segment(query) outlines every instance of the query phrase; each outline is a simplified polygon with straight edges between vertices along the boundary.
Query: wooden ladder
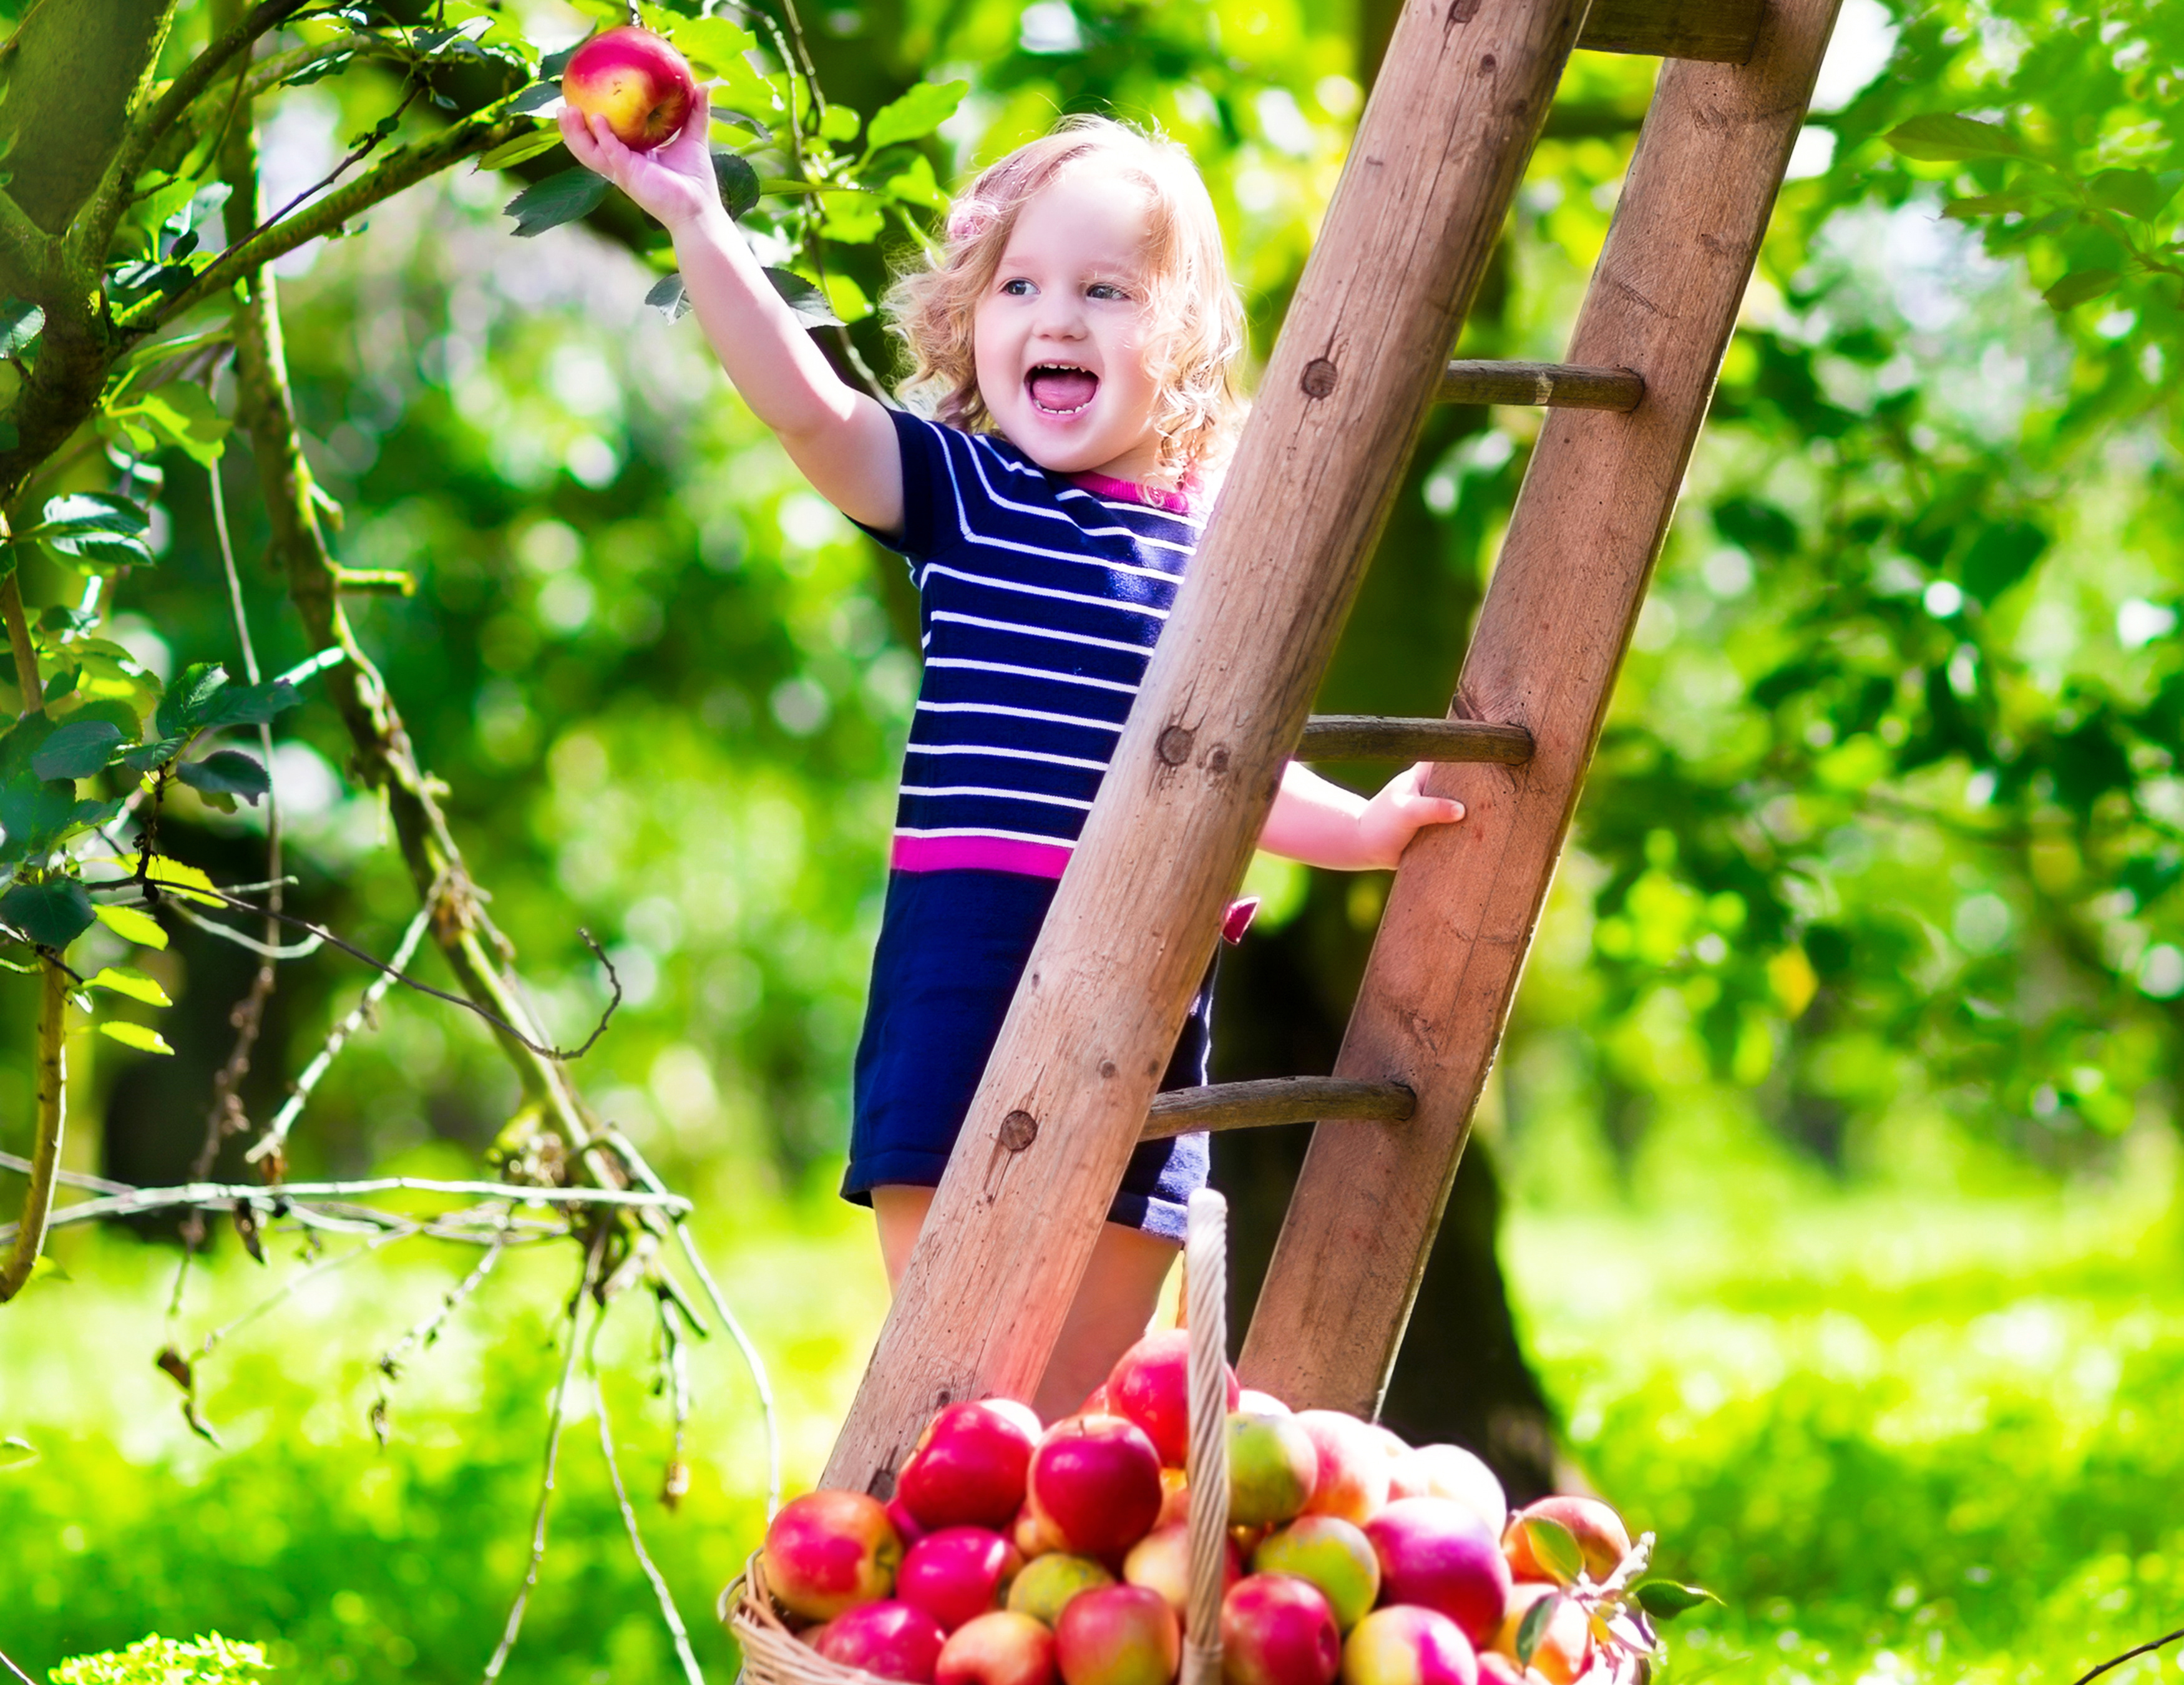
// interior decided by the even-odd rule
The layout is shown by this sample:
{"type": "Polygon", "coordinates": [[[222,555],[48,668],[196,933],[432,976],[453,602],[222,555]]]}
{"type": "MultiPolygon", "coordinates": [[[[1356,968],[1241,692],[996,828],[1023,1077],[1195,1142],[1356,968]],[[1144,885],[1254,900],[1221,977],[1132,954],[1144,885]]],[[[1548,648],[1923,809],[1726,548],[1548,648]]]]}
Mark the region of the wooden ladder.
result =
{"type": "Polygon", "coordinates": [[[1825,48],[1840,0],[1407,0],[1222,494],[1020,986],[823,1481],[883,1493],[934,1408],[968,1396],[1032,1396],[1136,1142],[1183,1130],[1320,1119],[1240,1357],[1244,1380],[1294,1403],[1373,1414],[1387,1380],[1608,702],[1825,48]],[[1466,823],[1421,834],[1402,860],[1334,1074],[1154,1095],[1287,760],[1293,755],[1440,761],[1430,789],[1466,802],[1466,823]],[[1549,405],[1445,721],[1306,717],[1427,410],[1435,400],[1549,405]],[[1573,45],[1667,57],[1564,365],[1446,362],[1573,45]]]}

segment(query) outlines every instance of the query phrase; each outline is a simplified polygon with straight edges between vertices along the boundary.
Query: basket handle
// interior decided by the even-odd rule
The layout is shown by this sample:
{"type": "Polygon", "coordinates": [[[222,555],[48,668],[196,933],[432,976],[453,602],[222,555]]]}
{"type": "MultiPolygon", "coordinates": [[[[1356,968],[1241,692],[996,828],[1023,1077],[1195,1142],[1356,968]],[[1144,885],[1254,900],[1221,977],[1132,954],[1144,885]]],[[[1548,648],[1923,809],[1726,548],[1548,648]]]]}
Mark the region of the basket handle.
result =
{"type": "Polygon", "coordinates": [[[1189,1442],[1187,1459],[1189,1496],[1189,1597],[1180,1685],[1220,1685],[1222,1669],[1220,1622],[1226,1568],[1228,1498],[1225,1290],[1226,1200],[1218,1191],[1201,1188],[1190,1195],[1187,1208],[1185,1275],[1188,1334],[1189,1442]]]}

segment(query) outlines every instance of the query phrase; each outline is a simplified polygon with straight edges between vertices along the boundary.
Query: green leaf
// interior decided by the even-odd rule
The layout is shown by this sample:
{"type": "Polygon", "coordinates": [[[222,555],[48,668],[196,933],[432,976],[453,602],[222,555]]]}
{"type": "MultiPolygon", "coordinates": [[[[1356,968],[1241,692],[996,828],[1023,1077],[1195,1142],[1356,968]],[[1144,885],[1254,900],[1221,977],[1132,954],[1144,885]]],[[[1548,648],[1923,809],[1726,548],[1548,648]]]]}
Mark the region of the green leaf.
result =
{"type": "Polygon", "coordinates": [[[2070,272],[2043,291],[2042,298],[2059,313],[2109,293],[2120,283],[2120,276],[2115,270],[2106,268],[2092,268],[2070,272]]]}
{"type": "Polygon", "coordinates": [[[125,1020],[109,1018],[100,1021],[97,1027],[100,1032],[122,1045],[147,1052],[171,1056],[176,1051],[155,1029],[125,1020]]]}
{"type": "Polygon", "coordinates": [[[0,299],[0,358],[17,359],[38,339],[45,326],[45,313],[40,305],[18,298],[0,299]]]}
{"type": "Polygon", "coordinates": [[[846,142],[855,138],[861,124],[861,118],[853,108],[839,103],[829,103],[820,120],[819,133],[822,138],[837,142],[846,142]]]}
{"type": "Polygon", "coordinates": [[[538,75],[543,80],[551,81],[558,86],[560,80],[565,73],[569,61],[583,43],[580,42],[543,56],[538,64],[538,75]]]}
{"type": "Polygon", "coordinates": [[[925,137],[953,115],[968,91],[968,82],[960,80],[943,84],[921,83],[873,114],[866,132],[866,154],[868,158],[887,146],[925,137]]]}
{"type": "Polygon", "coordinates": [[[90,776],[108,765],[114,749],[125,739],[119,728],[103,719],[70,720],[56,729],[31,758],[32,771],[41,778],[73,780],[90,776]]]}
{"type": "Polygon", "coordinates": [[[504,208],[504,213],[515,218],[515,236],[527,238],[587,215],[603,201],[608,185],[606,179],[579,166],[545,178],[521,192],[504,208]]]}
{"type": "Polygon", "coordinates": [[[88,987],[104,989],[156,1007],[169,1007],[174,1003],[159,983],[145,973],[130,967],[105,967],[88,979],[88,987]]]}
{"type": "Polygon", "coordinates": [[[2021,156],[2024,151],[2019,141],[1999,125],[1951,114],[1931,114],[1910,119],[1886,133],[1882,138],[1901,155],[1924,161],[1958,161],[1992,156],[2021,156]]]}
{"type": "Polygon", "coordinates": [[[36,1460],[39,1453],[34,1446],[25,1440],[12,1436],[0,1442],[0,1470],[18,1466],[36,1460]]]}
{"type": "Polygon", "coordinates": [[[1536,1599],[1527,1610],[1519,1626],[1515,1643],[1516,1656],[1519,1665],[1527,1667],[1545,1638],[1551,1623],[1563,1600],[1562,1593],[1554,1592],[1536,1599]]]}
{"type": "Polygon", "coordinates": [[[158,921],[139,908],[122,906],[98,905],[94,909],[96,918],[118,935],[132,944],[162,951],[168,946],[169,937],[158,921]]]}
{"type": "Polygon", "coordinates": [[[557,126],[547,126],[534,131],[516,137],[491,149],[478,160],[476,169],[480,170],[501,170],[543,154],[561,143],[562,137],[557,126]]]}
{"type": "Polygon", "coordinates": [[[1646,1615],[1658,1621],[1672,1621],[1684,1613],[1708,1603],[1720,1603],[1720,1599],[1709,1591],[1669,1580],[1652,1580],[1640,1582],[1630,1589],[1632,1596],[1646,1615]]]}
{"type": "Polygon", "coordinates": [[[1574,1582],[1584,1569],[1583,1554],[1571,1530],[1547,1515],[1525,1516],[1523,1524],[1535,1559],[1562,1582],[1574,1582]]]}
{"type": "Polygon", "coordinates": [[[238,724],[268,725],[279,713],[299,705],[302,699],[294,684],[283,677],[255,685],[224,687],[208,702],[196,723],[204,728],[238,724]]]}
{"type": "Polygon", "coordinates": [[[166,691],[154,716],[154,730],[160,739],[183,736],[207,723],[217,695],[230,682],[223,666],[218,663],[195,663],[188,666],[166,691]]]}
{"type": "Polygon", "coordinates": [[[729,149],[716,147],[710,152],[722,203],[732,219],[738,219],[757,204],[760,191],[758,176],[751,165],[738,154],[729,149]]]}
{"type": "Polygon", "coordinates": [[[2097,173],[2086,185],[2095,203],[2141,221],[2153,222],[2174,195],[2182,176],[2174,171],[2158,175],[2142,169],[2111,169],[2097,173]]]}
{"type": "Polygon", "coordinates": [[[646,304],[663,311],[670,321],[679,320],[690,308],[684,282],[677,271],[664,276],[648,291],[644,299],[646,304]]]}
{"type": "Polygon", "coordinates": [[[804,326],[810,328],[842,325],[839,318],[816,285],[791,271],[769,267],[764,270],[765,275],[804,326]]]}
{"type": "Polygon", "coordinates": [[[61,879],[35,884],[17,884],[0,897],[0,918],[21,931],[36,945],[58,951],[65,948],[94,923],[94,910],[82,883],[72,879],[61,879]]]}
{"type": "Polygon", "coordinates": [[[44,505],[39,522],[22,536],[35,536],[51,543],[57,538],[89,533],[103,533],[127,537],[139,537],[149,528],[148,511],[131,499],[101,493],[73,493],[51,499],[44,505]]]}
{"type": "Polygon", "coordinates": [[[744,54],[758,47],[759,41],[753,32],[722,18],[701,18],[677,24],[670,32],[670,40],[691,62],[699,75],[733,78],[738,69],[749,75],[749,64],[744,54]]]}
{"type": "Polygon", "coordinates": [[[186,746],[187,738],[181,736],[154,738],[121,756],[123,765],[140,773],[150,773],[166,764],[186,746]]]}
{"type": "Polygon", "coordinates": [[[508,103],[505,110],[513,114],[533,114],[562,97],[562,91],[559,80],[543,80],[524,89],[508,103]]]}
{"type": "Polygon", "coordinates": [[[69,831],[77,807],[73,783],[44,780],[26,771],[8,778],[0,789],[0,864],[12,864],[43,856],[57,846],[69,831]]]}
{"type": "Polygon", "coordinates": [[[254,804],[270,789],[270,776],[263,765],[255,758],[237,750],[219,750],[198,762],[181,766],[176,775],[181,783],[201,792],[242,797],[254,804]]]}
{"type": "Polygon", "coordinates": [[[204,388],[187,382],[176,382],[153,390],[118,412],[148,427],[157,436],[183,452],[201,466],[210,469],[221,456],[231,423],[220,415],[204,388]]]}
{"type": "Polygon", "coordinates": [[[949,197],[939,188],[930,161],[922,153],[910,154],[910,165],[884,183],[884,192],[894,199],[928,209],[944,210],[950,204],[949,197]]]}
{"type": "Polygon", "coordinates": [[[2025,577],[2049,545],[2051,537],[2042,527],[2027,521],[2011,521],[1985,527],[1973,542],[1960,566],[1964,589],[1983,605],[1989,605],[2025,577]]]}

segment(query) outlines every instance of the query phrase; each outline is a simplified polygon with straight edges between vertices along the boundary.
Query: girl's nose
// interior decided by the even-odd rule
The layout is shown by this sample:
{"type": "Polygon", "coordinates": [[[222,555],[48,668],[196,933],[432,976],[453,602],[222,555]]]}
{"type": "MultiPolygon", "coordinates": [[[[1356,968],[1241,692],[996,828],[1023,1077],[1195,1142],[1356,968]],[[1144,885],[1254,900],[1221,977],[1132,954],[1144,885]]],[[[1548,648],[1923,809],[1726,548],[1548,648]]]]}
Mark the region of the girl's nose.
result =
{"type": "Polygon", "coordinates": [[[1084,314],[1079,299],[1067,292],[1054,291],[1041,294],[1039,310],[1034,319],[1034,331],[1045,337],[1071,339],[1082,338],[1084,332],[1084,314]]]}

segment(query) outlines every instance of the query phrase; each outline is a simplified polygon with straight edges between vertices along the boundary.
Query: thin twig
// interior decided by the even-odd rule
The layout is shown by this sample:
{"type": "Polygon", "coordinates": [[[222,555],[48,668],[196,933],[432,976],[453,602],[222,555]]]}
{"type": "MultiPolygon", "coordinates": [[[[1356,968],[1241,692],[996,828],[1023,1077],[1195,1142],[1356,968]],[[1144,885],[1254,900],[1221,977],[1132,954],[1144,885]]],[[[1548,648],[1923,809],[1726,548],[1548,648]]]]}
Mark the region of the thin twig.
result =
{"type": "Polygon", "coordinates": [[[0,1665],[4,1665],[9,1672],[25,1685],[36,1685],[4,1651],[0,1651],[0,1665]]]}
{"type": "Polygon", "coordinates": [[[780,1507],[781,1482],[779,1434],[772,1392],[766,1367],[756,1349],[731,1310],[690,1237],[687,1223],[679,1219],[673,1225],[682,1250],[713,1308],[741,1353],[751,1376],[760,1404],[767,1451],[767,1517],[770,1521],[780,1507]]]}
{"type": "MultiPolygon", "coordinates": [[[[105,1193],[128,1193],[135,1191],[133,1186],[104,1178],[64,1169],[55,1169],[54,1180],[60,1186],[105,1193]]],[[[0,1151],[0,1169],[25,1174],[31,1174],[34,1161],[0,1151]]]]}
{"type": "Polygon", "coordinates": [[[370,1413],[370,1426],[383,1446],[387,1439],[387,1404],[393,1385],[400,1379],[402,1361],[412,1348],[430,1349],[461,1305],[467,1302],[496,1266],[505,1250],[509,1214],[504,1207],[498,1232],[472,1269],[443,1295],[440,1305],[429,1315],[417,1323],[382,1355],[378,1364],[383,1378],[379,1394],[370,1413]]]}
{"type": "Polygon", "coordinates": [[[552,1398],[542,1487],[535,1518],[531,1552],[526,1575],[511,1606],[502,1638],[488,1661],[482,1677],[485,1685],[498,1678],[518,1638],[529,1596],[535,1586],[546,1547],[548,1517],[553,1494],[568,1391],[577,1364],[583,1307],[595,1279],[608,1235],[603,1227],[593,1240],[569,1308],[568,1348],[561,1374],[552,1398]]]}
{"type": "Polygon", "coordinates": [[[368,1021],[403,967],[410,962],[430,925],[432,909],[429,902],[411,919],[388,968],[370,983],[355,1007],[333,1027],[326,1043],[298,1078],[294,1091],[273,1118],[264,1135],[245,1154],[245,1163],[255,1164],[270,1154],[284,1152],[287,1138],[310,1096],[349,1038],[368,1021]]]}
{"type": "Polygon", "coordinates": [[[232,1320],[206,1333],[199,1347],[200,1357],[210,1356],[220,1343],[238,1331],[277,1307],[308,1282],[342,1269],[392,1245],[413,1237],[417,1230],[393,1230],[370,1238],[349,1252],[311,1264],[232,1320]]]}
{"type": "Polygon", "coordinates": [[[594,1319],[586,1351],[586,1370],[592,1386],[602,1453],[634,1556],[649,1582],[689,1685],[705,1685],[704,1675],[693,1652],[686,1629],[666,1581],[649,1554],[643,1541],[637,1515],[626,1491],[614,1447],[610,1419],[597,1366],[595,1352],[598,1334],[604,1321],[604,1313],[594,1319]]]}
{"type": "Polygon", "coordinates": [[[164,897],[163,903],[198,929],[243,949],[269,962],[292,961],[309,957],[319,952],[326,945],[322,939],[314,935],[301,942],[285,946],[266,942],[223,925],[196,912],[176,897],[164,897]]]}
{"type": "Polygon", "coordinates": [[[2180,1628],[2159,1638],[2137,1646],[2101,1664],[2079,1677],[2072,1685],[2085,1685],[2102,1674],[2139,1656],[2159,1649],[2184,1637],[2184,1628],[2180,1628]]]}

